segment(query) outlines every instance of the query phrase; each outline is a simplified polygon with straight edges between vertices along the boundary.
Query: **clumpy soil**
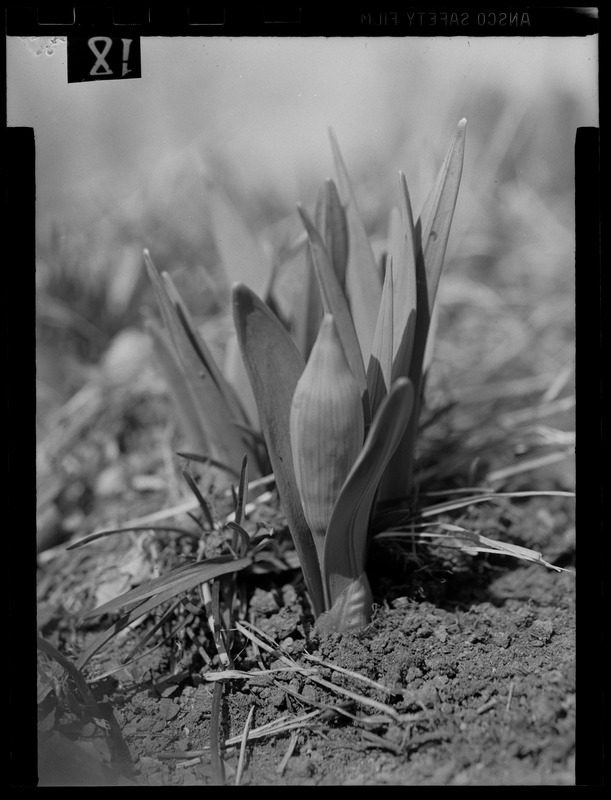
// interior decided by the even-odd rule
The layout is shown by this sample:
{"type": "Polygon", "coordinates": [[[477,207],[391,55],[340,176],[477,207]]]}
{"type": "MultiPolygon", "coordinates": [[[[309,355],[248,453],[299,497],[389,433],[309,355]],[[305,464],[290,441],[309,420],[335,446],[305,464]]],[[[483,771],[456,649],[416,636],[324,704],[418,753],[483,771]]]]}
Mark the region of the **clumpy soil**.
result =
{"type": "MultiPolygon", "coordinates": [[[[233,636],[231,671],[218,660],[203,612],[163,643],[158,633],[147,645],[148,655],[123,667],[121,663],[143,631],[126,629],[83,669],[96,703],[89,706],[63,668],[41,654],[39,669],[43,679],[39,707],[39,785],[455,785],[574,785],[575,736],[575,614],[574,533],[571,498],[536,497],[485,509],[486,503],[466,510],[460,524],[480,530],[505,524],[502,539],[538,549],[546,560],[563,570],[490,554],[473,556],[450,549],[383,541],[374,543],[370,559],[372,583],[377,604],[371,624],[362,631],[346,634],[316,635],[298,569],[249,576],[237,583],[246,599],[240,607],[247,610],[233,636]]],[[[69,553],[59,552],[47,563],[40,633],[72,661],[112,619],[82,621],[76,589],[69,592],[75,607],[72,616],[57,597],[68,572],[75,586],[85,584],[93,565],[112,552],[119,563],[133,559],[134,533],[129,541],[112,539],[69,553]]]]}

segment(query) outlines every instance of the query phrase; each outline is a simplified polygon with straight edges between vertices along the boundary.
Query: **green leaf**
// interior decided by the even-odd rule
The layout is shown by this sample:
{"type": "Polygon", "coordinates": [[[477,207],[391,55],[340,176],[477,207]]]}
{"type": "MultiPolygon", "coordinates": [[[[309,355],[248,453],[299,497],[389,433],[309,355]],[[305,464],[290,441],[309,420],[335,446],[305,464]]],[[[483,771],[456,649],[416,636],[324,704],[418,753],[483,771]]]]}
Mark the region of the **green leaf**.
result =
{"type": "MultiPolygon", "coordinates": [[[[232,572],[238,571],[252,564],[252,558],[236,559],[229,558],[223,563],[218,563],[220,559],[215,561],[208,570],[200,566],[207,562],[198,562],[194,564],[185,565],[172,571],[174,578],[179,571],[186,572],[189,568],[196,567],[196,574],[185,575],[183,581],[171,581],[165,587],[158,582],[156,591],[152,596],[144,591],[145,597],[140,596],[140,601],[131,608],[112,625],[95,638],[86,650],[82,653],[77,662],[77,667],[81,670],[95,654],[109,641],[121,631],[154,610],[155,608],[202,583],[232,572]]],[[[133,593],[129,592],[88,613],[87,617],[104,613],[111,613],[130,604],[125,601],[126,597],[133,593]]],[[[159,582],[171,574],[155,580],[159,582]]],[[[142,589],[146,590],[150,584],[146,584],[142,589]]]]}
{"type": "Polygon", "coordinates": [[[226,385],[209,352],[191,324],[182,303],[178,301],[175,288],[168,277],[161,279],[148,254],[144,252],[147,270],[160,306],[163,318],[182,366],[185,377],[189,385],[199,422],[208,442],[208,450],[212,458],[226,464],[238,474],[243,455],[248,452],[254,461],[257,455],[252,452],[251,444],[233,424],[236,404],[230,402],[229,395],[230,390],[226,385]]]}
{"type": "Polygon", "coordinates": [[[368,368],[367,379],[372,414],[375,415],[377,409],[390,388],[392,378],[393,356],[393,305],[394,285],[392,256],[387,262],[385,279],[371,355],[368,368]]]}
{"type": "Polygon", "coordinates": [[[389,249],[393,259],[394,275],[393,312],[393,380],[405,375],[409,377],[416,323],[417,290],[416,285],[416,254],[418,249],[409,192],[404,174],[400,173],[400,182],[401,204],[400,220],[391,220],[391,232],[389,249]]]}
{"type": "Polygon", "coordinates": [[[215,527],[214,520],[210,506],[202,494],[194,479],[186,469],[182,469],[182,474],[189,487],[196,498],[203,514],[207,521],[210,530],[214,530],[215,527]]]}
{"type": "Polygon", "coordinates": [[[165,378],[167,388],[172,399],[180,428],[187,440],[189,447],[203,453],[208,451],[209,443],[205,432],[205,428],[200,419],[191,385],[186,376],[182,365],[167,336],[158,325],[151,320],[146,320],[145,325],[148,332],[151,337],[156,358],[165,378]]]}
{"type": "Polygon", "coordinates": [[[360,388],[366,427],[371,417],[366,376],[363,359],[353,319],[346,299],[332,266],[322,238],[319,232],[303,207],[298,204],[298,210],[307,232],[325,313],[332,315],[350,368],[360,388]]]}
{"type": "Polygon", "coordinates": [[[332,265],[343,291],[345,291],[349,246],[347,219],[344,208],[341,203],[337,187],[331,179],[327,179],[323,185],[317,199],[315,214],[315,224],[322,237],[332,265]]]}
{"type": "Polygon", "coordinates": [[[331,609],[339,597],[365,570],[370,519],[377,488],[384,471],[404,432],[412,412],[414,401],[414,391],[412,383],[406,378],[400,378],[393,385],[377,412],[362,450],[339,494],[331,516],[324,548],[323,571],[327,609],[331,609]]]}
{"type": "Polygon", "coordinates": [[[330,139],[338,181],[339,194],[345,211],[348,226],[349,252],[346,278],[347,292],[364,363],[368,364],[375,331],[378,310],[382,292],[382,279],[361,215],[357,206],[352,185],[339,148],[334,132],[330,130],[330,139]]]}
{"type": "Polygon", "coordinates": [[[182,299],[168,273],[164,272],[161,276],[169,298],[180,321],[187,337],[205,370],[208,372],[226,403],[233,420],[242,424],[248,422],[243,407],[236,396],[232,386],[228,382],[216,363],[204,340],[198,331],[185,304],[182,299]]]}
{"type": "Polygon", "coordinates": [[[323,307],[312,256],[311,249],[306,240],[306,246],[303,251],[296,254],[293,266],[297,268],[300,283],[297,296],[299,301],[293,300],[290,316],[290,329],[294,339],[303,357],[307,360],[316,339],[323,316],[323,307]]]}
{"type": "Polygon", "coordinates": [[[239,483],[236,498],[236,506],[234,514],[235,524],[242,525],[242,518],[247,499],[248,483],[247,474],[248,476],[248,461],[247,457],[244,457],[242,464],[239,483]]]}
{"type": "Polygon", "coordinates": [[[153,579],[109,601],[85,614],[86,618],[112,613],[151,597],[170,591],[172,596],[176,596],[197,586],[226,574],[240,571],[250,565],[253,560],[249,557],[236,559],[231,556],[222,556],[216,558],[184,564],[169,571],[164,575],[153,579]]]}
{"type": "Polygon", "coordinates": [[[312,532],[320,559],[322,559],[326,531],[336,498],[363,445],[364,433],[364,422],[360,390],[347,362],[332,316],[327,314],[323,319],[319,334],[307,364],[296,386],[290,410],[290,433],[295,475],[305,517],[312,532]]]}
{"type": "Polygon", "coordinates": [[[287,331],[262,300],[244,284],[236,284],[233,288],[233,314],[240,347],[256,401],[261,424],[277,486],[316,616],[323,610],[323,595],[319,564],[313,537],[305,518],[296,483],[290,439],[289,417],[292,399],[298,382],[305,367],[305,362],[287,331]]]}
{"type": "MultiPolygon", "coordinates": [[[[404,173],[400,173],[401,211],[392,216],[389,240],[389,249],[398,259],[394,274],[396,278],[393,299],[394,321],[394,331],[393,354],[392,380],[402,377],[410,377],[414,386],[418,385],[418,373],[412,364],[417,314],[417,302],[426,304],[426,284],[417,286],[417,265],[416,254],[419,250],[417,234],[414,225],[410,197],[404,173]]],[[[414,458],[414,435],[411,427],[417,423],[416,414],[412,413],[412,418],[386,469],[380,484],[378,500],[382,502],[404,497],[407,492],[408,479],[414,458]]]]}
{"type": "Polygon", "coordinates": [[[146,248],[143,252],[146,271],[154,292],[161,315],[164,326],[168,332],[173,346],[176,350],[178,331],[177,333],[178,321],[175,312],[160,275],[152,260],[149,252],[146,248]]]}
{"type": "Polygon", "coordinates": [[[240,405],[244,412],[249,427],[256,431],[260,431],[260,423],[255,400],[250,383],[248,379],[239,348],[236,335],[232,332],[227,341],[225,353],[224,370],[227,380],[239,400],[240,405]]]}
{"type": "Polygon", "coordinates": [[[76,662],[77,668],[82,669],[99,650],[110,640],[128,626],[140,619],[167,599],[171,599],[171,595],[168,592],[168,598],[163,598],[157,596],[142,602],[132,608],[111,626],[105,630],[101,632],[81,654],[76,662]]]}
{"type": "Polygon", "coordinates": [[[134,526],[122,527],[100,530],[88,535],[78,540],[72,541],[66,546],[66,550],[71,550],[79,548],[99,539],[126,532],[143,531],[173,532],[192,539],[199,541],[200,534],[184,528],[169,525],[159,526],[139,526],[134,526]]]}
{"type": "Polygon", "coordinates": [[[467,119],[462,119],[458,125],[440,171],[431,201],[431,209],[428,217],[419,221],[422,233],[422,241],[423,255],[427,278],[427,289],[429,316],[432,313],[443,265],[451,225],[458,195],[463,165],[467,119]]]}
{"type": "Polygon", "coordinates": [[[457,199],[463,164],[466,127],[466,119],[459,122],[441,169],[433,192],[427,206],[430,210],[426,219],[420,218],[415,228],[417,257],[416,266],[416,303],[417,309],[413,348],[409,371],[409,376],[414,385],[416,393],[414,410],[403,441],[398,447],[402,462],[399,469],[394,463],[384,487],[385,500],[408,496],[412,488],[418,425],[424,385],[424,369],[431,356],[431,349],[427,354],[427,341],[431,330],[435,299],[441,274],[453,215],[457,199]],[[418,238],[421,234],[422,238],[419,247],[418,238]]]}

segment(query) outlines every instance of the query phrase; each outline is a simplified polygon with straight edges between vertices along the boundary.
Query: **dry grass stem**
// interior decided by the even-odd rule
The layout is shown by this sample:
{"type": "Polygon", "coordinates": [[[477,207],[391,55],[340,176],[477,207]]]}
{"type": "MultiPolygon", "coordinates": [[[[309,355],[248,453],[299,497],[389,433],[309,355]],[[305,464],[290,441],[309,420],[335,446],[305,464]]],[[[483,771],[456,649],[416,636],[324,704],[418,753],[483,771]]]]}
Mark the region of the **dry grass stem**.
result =
{"type": "Polygon", "coordinates": [[[234,782],[236,786],[240,784],[245,764],[246,748],[251,724],[255,709],[255,705],[252,705],[249,712],[243,731],[238,763],[234,782]]]}

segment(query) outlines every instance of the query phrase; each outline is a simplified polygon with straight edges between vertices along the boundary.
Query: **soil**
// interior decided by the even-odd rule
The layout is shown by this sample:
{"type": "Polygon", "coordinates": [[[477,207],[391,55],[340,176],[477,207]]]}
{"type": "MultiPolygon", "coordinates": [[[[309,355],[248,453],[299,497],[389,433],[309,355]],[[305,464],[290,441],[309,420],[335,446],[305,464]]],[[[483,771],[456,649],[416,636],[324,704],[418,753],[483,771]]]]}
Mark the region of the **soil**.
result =
{"type": "MultiPolygon", "coordinates": [[[[90,705],[63,668],[42,653],[39,658],[39,785],[424,785],[573,785],[575,781],[575,585],[572,497],[533,497],[474,505],[463,511],[459,524],[482,531],[503,528],[503,540],[538,549],[556,569],[492,554],[472,556],[455,549],[375,539],[370,556],[370,574],[377,604],[371,624],[359,633],[317,635],[298,570],[287,564],[276,572],[261,572],[239,577],[241,617],[232,644],[232,672],[219,660],[203,615],[175,614],[162,630],[170,639],[154,638],[143,648],[149,654],[121,666],[144,630],[126,628],[83,669],[95,702],[90,705]]],[[[82,619],[83,612],[150,576],[171,551],[186,547],[168,533],[161,539],[150,532],[111,537],[68,553],[60,546],[42,554],[39,567],[39,633],[73,663],[96,635],[113,621],[113,617],[82,619]]],[[[279,530],[280,546],[288,534],[279,530]]]]}

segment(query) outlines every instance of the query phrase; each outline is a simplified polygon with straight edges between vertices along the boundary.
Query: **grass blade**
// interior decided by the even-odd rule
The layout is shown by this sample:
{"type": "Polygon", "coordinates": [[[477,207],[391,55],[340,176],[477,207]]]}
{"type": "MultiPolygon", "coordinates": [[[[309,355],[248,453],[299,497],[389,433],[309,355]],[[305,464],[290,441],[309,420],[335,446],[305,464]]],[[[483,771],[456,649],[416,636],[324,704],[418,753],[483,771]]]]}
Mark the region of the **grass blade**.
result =
{"type": "Polygon", "coordinates": [[[210,530],[215,530],[215,525],[210,506],[202,494],[194,479],[186,469],[182,469],[182,474],[189,487],[195,496],[199,504],[201,510],[208,524],[210,530]]]}
{"type": "Polygon", "coordinates": [[[241,432],[233,425],[234,406],[229,400],[229,390],[226,386],[222,388],[223,380],[204,344],[196,334],[186,315],[183,304],[177,301],[177,293],[168,276],[162,280],[147,253],[144,254],[147,270],[155,291],[167,329],[189,385],[200,425],[208,441],[206,450],[214,459],[226,464],[238,473],[242,458],[245,452],[256,458],[248,441],[242,438],[241,432]]]}
{"type": "Polygon", "coordinates": [[[248,482],[247,478],[248,472],[248,460],[246,456],[243,459],[237,495],[237,500],[234,518],[235,524],[242,525],[243,514],[246,503],[248,482]]]}
{"type": "Polygon", "coordinates": [[[152,639],[156,632],[162,628],[167,621],[171,619],[173,614],[182,603],[182,599],[179,599],[162,613],[154,624],[146,633],[142,635],[138,641],[123,658],[123,664],[128,665],[140,650],[141,651],[148,642],[152,639]]]}
{"type": "Polygon", "coordinates": [[[204,427],[201,422],[190,383],[168,337],[160,327],[152,320],[146,320],[145,325],[153,343],[154,352],[164,377],[169,392],[172,399],[180,430],[187,441],[189,448],[206,453],[209,449],[209,443],[204,427]]]}
{"type": "Polygon", "coordinates": [[[81,654],[76,662],[76,666],[81,670],[98,651],[108,642],[122,630],[143,617],[155,608],[167,600],[172,598],[172,594],[166,591],[166,595],[158,595],[148,599],[138,604],[132,608],[106,630],[102,631],[81,654]]]}
{"type": "Polygon", "coordinates": [[[415,228],[417,253],[416,264],[416,305],[417,309],[412,356],[410,361],[409,376],[415,387],[415,407],[403,440],[399,445],[397,459],[401,459],[401,463],[394,463],[384,484],[384,499],[393,499],[409,495],[412,489],[416,442],[422,397],[425,365],[430,362],[431,352],[430,345],[427,354],[427,342],[431,329],[434,305],[462,173],[466,128],[466,120],[462,119],[459,123],[441,168],[435,188],[427,204],[430,210],[426,219],[420,218],[415,228]],[[423,236],[418,250],[418,235],[423,236]]]}
{"type": "Polygon", "coordinates": [[[330,130],[330,139],[338,181],[339,194],[345,211],[348,226],[349,252],[346,279],[348,298],[363,356],[364,364],[368,363],[374,336],[378,310],[382,292],[382,280],[361,215],[357,206],[351,182],[334,132],[330,130]]]}
{"type": "Polygon", "coordinates": [[[430,202],[431,210],[427,217],[419,220],[422,237],[423,256],[427,274],[427,285],[429,314],[432,314],[433,307],[442,270],[451,225],[456,204],[461,179],[463,163],[467,120],[463,118],[458,124],[452,141],[446,155],[430,202]]]}
{"type": "Polygon", "coordinates": [[[426,343],[449,236],[450,228],[457,199],[460,184],[464,154],[466,127],[466,120],[462,119],[459,123],[443,163],[432,195],[427,204],[430,210],[425,218],[420,217],[416,229],[421,235],[421,244],[417,259],[417,276],[418,288],[416,332],[414,346],[413,368],[411,375],[412,381],[421,373],[425,355],[426,343]]]}
{"type": "Polygon", "coordinates": [[[289,416],[292,399],[299,379],[305,367],[305,362],[289,334],[261,299],[245,285],[238,284],[233,287],[233,309],[235,325],[244,362],[253,390],[278,490],[316,616],[323,610],[323,595],[319,564],[313,537],[305,518],[297,489],[290,440],[289,416]]]}
{"type": "Polygon", "coordinates": [[[252,563],[252,559],[248,557],[237,559],[230,556],[223,556],[204,561],[194,562],[177,567],[169,571],[164,575],[149,581],[121,595],[86,613],[85,618],[114,613],[120,609],[148,598],[164,594],[169,591],[171,597],[187,591],[202,583],[207,582],[226,574],[241,571],[252,563]]]}
{"type": "Polygon", "coordinates": [[[189,341],[202,364],[205,370],[209,373],[219,392],[227,404],[231,415],[237,422],[244,424],[248,421],[243,408],[236,396],[231,385],[227,381],[224,375],[217,365],[205,342],[199,333],[188,310],[169,275],[164,272],[162,278],[168,294],[189,341]]]}
{"type": "Polygon", "coordinates": [[[382,403],[372,424],[363,448],[348,477],[336,501],[328,528],[324,551],[323,568],[327,606],[330,610],[338,598],[347,590],[354,581],[361,583],[365,567],[371,511],[380,479],[403,434],[412,412],[414,400],[414,389],[408,378],[401,378],[393,384],[389,393],[382,403]]]}
{"type": "Polygon", "coordinates": [[[67,551],[79,548],[97,540],[121,533],[138,531],[173,532],[192,539],[199,540],[200,536],[198,533],[184,528],[164,525],[165,526],[136,526],[122,527],[97,531],[82,538],[82,539],[71,542],[66,548],[67,551]]]}
{"type": "Polygon", "coordinates": [[[222,722],[221,715],[224,686],[224,681],[218,681],[213,688],[213,695],[210,716],[210,754],[213,777],[213,783],[216,785],[224,785],[225,781],[225,770],[221,750],[221,726],[222,722]]]}
{"type": "Polygon", "coordinates": [[[233,477],[239,478],[239,473],[224,463],[214,460],[210,456],[197,453],[182,451],[177,451],[176,455],[189,461],[205,464],[225,472],[233,477]]]}

